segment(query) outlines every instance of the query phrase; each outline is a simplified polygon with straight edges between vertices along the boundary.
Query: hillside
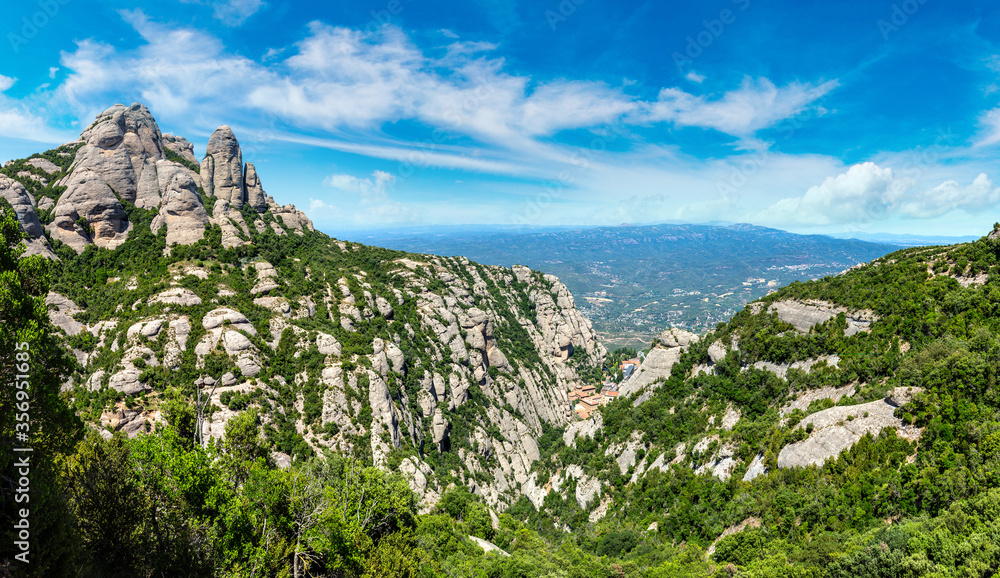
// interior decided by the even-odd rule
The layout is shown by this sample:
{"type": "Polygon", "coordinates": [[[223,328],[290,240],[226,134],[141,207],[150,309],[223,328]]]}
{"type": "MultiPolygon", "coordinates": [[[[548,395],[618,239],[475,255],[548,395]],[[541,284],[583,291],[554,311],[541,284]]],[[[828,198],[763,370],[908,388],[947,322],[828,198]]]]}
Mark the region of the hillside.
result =
{"type": "Polygon", "coordinates": [[[586,320],[576,311],[572,295],[558,279],[526,269],[483,266],[462,258],[437,258],[336,241],[314,230],[306,215],[267,196],[252,163],[244,164],[238,141],[228,126],[220,127],[211,137],[205,158],[198,164],[186,139],[162,134],[148,110],[139,104],[109,108],[73,144],[4,166],[0,193],[17,216],[29,252],[53,260],[51,289],[45,298],[51,320],[78,363],[62,391],[82,420],[108,437],[118,430],[131,437],[179,423],[171,404],[187,404],[196,414],[196,423],[179,426],[202,447],[221,441],[229,421],[240,412],[256,411],[275,461],[286,464],[332,451],[404,473],[426,511],[449,485],[468,486],[498,512],[517,500],[538,451],[536,443],[544,428],[564,426],[571,414],[566,392],[579,381],[576,368],[600,367],[605,354],[586,320]]]}
{"type": "Polygon", "coordinates": [[[856,264],[869,261],[899,248],[895,245],[813,235],[798,235],[764,227],[741,224],[725,226],[666,224],[649,226],[626,226],[538,232],[504,232],[442,231],[433,234],[371,233],[364,236],[367,242],[402,250],[443,255],[462,255],[479,262],[495,265],[520,264],[558,276],[577,297],[579,310],[592,321],[606,343],[613,346],[646,347],[665,325],[700,332],[728,319],[750,301],[763,297],[778,287],[794,282],[834,275],[856,264]]]}
{"type": "MultiPolygon", "coordinates": [[[[571,525],[601,515],[639,536],[651,531],[659,541],[701,546],[731,576],[992,576],[1000,558],[994,509],[1000,496],[997,483],[1000,460],[995,444],[1000,426],[996,381],[1000,364],[997,317],[1000,241],[996,232],[971,244],[900,250],[840,276],[787,286],[745,308],[727,323],[700,337],[674,329],[663,333],[636,374],[621,386],[622,397],[590,421],[569,426],[562,446],[540,460],[539,478],[555,485],[569,474],[602,489],[585,496],[563,492],[564,499],[545,498],[548,515],[571,525]]],[[[712,574],[710,563],[689,575],[712,574]]]]}
{"type": "Polygon", "coordinates": [[[656,576],[993,576],[1000,564],[1000,396],[1000,230],[967,245],[902,249],[835,276],[781,286],[702,334],[664,329],[612,401],[581,422],[574,417],[569,390],[602,382],[607,354],[560,279],[520,266],[510,268],[347,243],[316,232],[301,211],[274,202],[228,126],[216,130],[200,163],[185,139],[162,134],[146,107],[117,105],[100,115],[79,141],[5,166],[0,181],[0,337],[4,386],[0,393],[0,458],[3,541],[0,576],[656,576]],[[20,500],[30,485],[33,567],[15,575],[20,500]],[[30,481],[16,462],[30,445],[30,481]]]}

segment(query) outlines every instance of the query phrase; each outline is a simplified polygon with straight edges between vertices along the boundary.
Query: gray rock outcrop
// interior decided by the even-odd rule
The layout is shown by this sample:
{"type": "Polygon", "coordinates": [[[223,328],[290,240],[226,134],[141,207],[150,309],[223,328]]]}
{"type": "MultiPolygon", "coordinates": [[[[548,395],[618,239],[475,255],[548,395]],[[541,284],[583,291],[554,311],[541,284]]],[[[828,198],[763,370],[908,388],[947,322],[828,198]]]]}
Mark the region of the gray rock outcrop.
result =
{"type": "Polygon", "coordinates": [[[82,144],[68,173],[59,183],[67,187],[54,208],[54,220],[48,228],[52,236],[66,243],[79,253],[91,242],[105,248],[113,249],[125,241],[131,228],[121,202],[131,202],[145,208],[156,208],[158,193],[151,188],[155,178],[155,162],[164,159],[162,135],[153,117],[145,106],[137,103],[130,106],[118,104],[99,114],[96,122],[81,134],[82,144]]]}
{"type": "Polygon", "coordinates": [[[261,183],[255,167],[252,163],[246,163],[245,183],[246,189],[246,203],[256,210],[259,214],[267,210],[267,197],[261,183]]]}
{"type": "Polygon", "coordinates": [[[228,202],[231,207],[238,210],[242,207],[244,200],[244,179],[242,153],[239,143],[232,130],[228,125],[222,125],[211,134],[206,150],[206,157],[202,162],[201,171],[202,187],[206,194],[228,202]]]}
{"type": "Polygon", "coordinates": [[[34,199],[21,183],[4,175],[0,175],[0,196],[10,204],[13,209],[17,220],[23,233],[27,234],[29,238],[26,242],[27,255],[40,254],[54,259],[54,255],[48,247],[48,243],[43,234],[44,230],[36,214],[34,206],[34,199]]]}
{"type": "Polygon", "coordinates": [[[45,158],[35,157],[27,160],[26,163],[51,175],[61,172],[60,167],[45,158]]]}
{"type": "Polygon", "coordinates": [[[180,244],[185,245],[193,244],[203,238],[206,224],[210,221],[197,192],[196,182],[187,174],[183,172],[177,172],[173,176],[165,190],[159,212],[151,224],[151,229],[155,232],[159,231],[163,226],[167,227],[166,241],[168,245],[180,244]]]}
{"type": "Polygon", "coordinates": [[[63,330],[67,335],[72,336],[77,335],[85,329],[85,326],[74,319],[73,316],[82,311],[76,304],[61,294],[53,292],[49,292],[45,298],[45,302],[48,308],[50,321],[57,327],[63,330]]]}
{"type": "Polygon", "coordinates": [[[167,133],[162,135],[164,147],[171,150],[182,158],[194,164],[199,164],[194,154],[194,146],[187,139],[167,133]]]}
{"type": "Polygon", "coordinates": [[[776,313],[779,319],[790,324],[799,332],[808,333],[813,326],[827,321],[842,313],[845,315],[848,326],[845,332],[846,337],[861,332],[870,331],[871,323],[878,319],[872,311],[856,311],[824,301],[816,300],[801,301],[797,300],[785,300],[773,303],[768,311],[776,313]]]}
{"type": "Polygon", "coordinates": [[[636,395],[640,395],[634,402],[638,405],[645,401],[650,393],[657,388],[670,377],[673,366],[679,361],[681,356],[691,345],[699,340],[698,335],[682,330],[674,328],[662,332],[658,338],[656,344],[645,357],[640,365],[629,378],[622,383],[619,389],[620,398],[636,395]]]}
{"type": "Polygon", "coordinates": [[[125,242],[132,226],[124,209],[118,198],[101,176],[92,170],[86,168],[73,170],[66,183],[67,189],[60,198],[55,207],[54,221],[47,227],[51,236],[65,243],[80,254],[91,242],[103,248],[113,249],[125,242]]]}
{"type": "Polygon", "coordinates": [[[921,429],[906,425],[894,415],[897,405],[892,405],[908,399],[920,389],[895,388],[886,399],[858,405],[833,407],[804,417],[796,429],[809,429],[810,423],[813,431],[807,439],[784,447],[778,455],[777,464],[779,468],[802,467],[813,465],[821,466],[826,460],[836,457],[851,447],[866,434],[876,435],[886,428],[894,428],[901,437],[913,440],[919,437],[921,429]]]}

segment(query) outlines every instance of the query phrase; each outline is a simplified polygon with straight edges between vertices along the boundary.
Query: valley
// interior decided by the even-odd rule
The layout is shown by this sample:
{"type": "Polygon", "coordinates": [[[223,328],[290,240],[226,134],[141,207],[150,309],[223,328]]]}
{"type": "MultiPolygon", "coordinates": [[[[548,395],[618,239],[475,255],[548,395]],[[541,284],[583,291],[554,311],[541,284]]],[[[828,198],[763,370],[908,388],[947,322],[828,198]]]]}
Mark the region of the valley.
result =
{"type": "Polygon", "coordinates": [[[898,246],[814,235],[809,237],[746,224],[722,226],[677,224],[673,225],[625,226],[551,232],[512,231],[479,233],[467,231],[422,232],[418,234],[371,232],[360,236],[365,242],[410,251],[443,255],[464,255],[479,262],[507,266],[519,263],[560,277],[577,298],[580,311],[590,319],[608,347],[647,347],[663,327],[676,327],[701,332],[727,320],[748,303],[792,282],[823,278],[896,250],[898,246]]]}
{"type": "MultiPolygon", "coordinates": [[[[679,225],[575,231],[537,265],[505,264],[519,245],[539,256],[549,235],[447,241],[437,253],[491,251],[479,258],[437,255],[339,240],[318,231],[304,212],[276,201],[229,125],[214,130],[200,162],[184,137],[163,134],[149,109],[139,103],[108,107],[74,142],[4,165],[1,178],[0,339],[5,345],[4,384],[30,374],[31,386],[0,389],[0,436],[15,449],[31,441],[34,575],[135,576],[749,576],[990,576],[999,565],[1000,441],[1000,230],[958,245],[905,248],[794,235],[760,227],[679,225]],[[602,327],[611,345],[643,343],[634,362],[601,343],[602,327]],[[31,407],[30,437],[17,425],[31,407]],[[617,246],[626,257],[594,256],[617,246]]],[[[16,492],[2,485],[5,573],[12,573],[16,492]]],[[[0,471],[10,481],[17,468],[13,451],[0,454],[0,471]]]]}

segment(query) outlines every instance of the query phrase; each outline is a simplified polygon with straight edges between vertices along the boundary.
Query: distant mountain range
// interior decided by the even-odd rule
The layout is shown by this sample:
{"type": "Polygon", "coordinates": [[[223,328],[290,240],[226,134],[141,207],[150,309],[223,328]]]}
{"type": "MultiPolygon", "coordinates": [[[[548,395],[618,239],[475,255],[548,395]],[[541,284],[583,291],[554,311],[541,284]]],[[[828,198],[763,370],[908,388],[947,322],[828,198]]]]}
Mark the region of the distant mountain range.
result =
{"type": "Polygon", "coordinates": [[[521,264],[559,276],[575,295],[578,307],[589,317],[610,346],[647,343],[667,325],[699,331],[726,320],[746,303],[792,281],[821,278],[884,255],[908,244],[842,239],[821,235],[800,235],[748,224],[715,225],[664,224],[570,229],[557,227],[528,230],[502,230],[492,227],[459,226],[440,228],[423,228],[392,232],[365,232],[353,237],[359,242],[403,250],[449,256],[461,255],[486,264],[505,265],[521,264]]]}
{"type": "Polygon", "coordinates": [[[878,243],[886,243],[899,246],[911,247],[941,245],[950,245],[976,241],[980,236],[944,236],[882,233],[870,233],[854,232],[848,233],[832,234],[834,238],[863,240],[878,243]]]}

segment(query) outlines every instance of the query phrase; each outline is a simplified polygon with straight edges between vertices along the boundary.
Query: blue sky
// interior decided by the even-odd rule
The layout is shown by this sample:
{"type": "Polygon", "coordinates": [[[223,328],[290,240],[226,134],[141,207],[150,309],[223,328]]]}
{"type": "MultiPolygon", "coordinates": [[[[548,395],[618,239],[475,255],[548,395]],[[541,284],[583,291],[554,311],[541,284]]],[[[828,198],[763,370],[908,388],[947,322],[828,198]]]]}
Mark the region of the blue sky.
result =
{"type": "Polygon", "coordinates": [[[798,232],[880,232],[961,235],[985,233],[1000,214],[1000,8],[993,3],[934,0],[807,2],[722,0],[700,2],[568,0],[442,2],[435,0],[391,0],[311,3],[252,0],[160,0],[156,3],[68,0],[45,0],[8,6],[0,46],[0,160],[19,157],[74,139],[97,113],[116,102],[144,102],[164,130],[192,140],[199,158],[214,127],[231,124],[270,195],[304,209],[322,230],[346,237],[351,230],[443,224],[603,225],[667,221],[746,221],[798,232]]]}

